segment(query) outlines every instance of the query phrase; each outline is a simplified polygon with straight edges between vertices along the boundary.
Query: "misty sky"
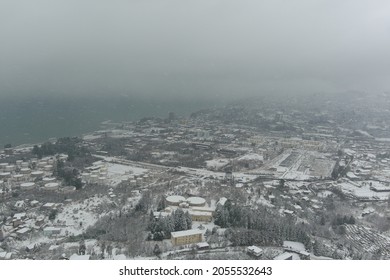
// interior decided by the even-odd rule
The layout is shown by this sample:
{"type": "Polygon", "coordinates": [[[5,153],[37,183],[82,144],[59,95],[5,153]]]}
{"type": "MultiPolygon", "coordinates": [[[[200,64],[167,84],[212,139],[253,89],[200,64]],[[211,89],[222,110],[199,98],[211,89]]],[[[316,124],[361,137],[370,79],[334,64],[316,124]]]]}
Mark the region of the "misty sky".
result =
{"type": "Polygon", "coordinates": [[[167,96],[238,96],[277,92],[329,92],[351,90],[370,92],[390,91],[390,1],[360,0],[301,0],[297,1],[279,0],[190,0],[114,0],[110,1],[88,0],[0,0],[0,96],[11,94],[105,94],[167,96]]]}

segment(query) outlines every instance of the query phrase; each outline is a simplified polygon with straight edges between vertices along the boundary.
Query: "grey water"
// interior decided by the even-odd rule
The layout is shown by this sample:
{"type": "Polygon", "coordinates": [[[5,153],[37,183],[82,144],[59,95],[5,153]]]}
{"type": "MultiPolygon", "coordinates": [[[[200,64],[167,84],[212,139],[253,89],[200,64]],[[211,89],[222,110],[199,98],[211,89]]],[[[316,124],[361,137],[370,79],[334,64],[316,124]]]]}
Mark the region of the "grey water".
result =
{"type": "Polygon", "coordinates": [[[1,149],[6,143],[15,146],[22,144],[29,144],[40,143],[46,141],[50,138],[54,138],[70,136],[78,136],[82,134],[91,132],[99,129],[102,121],[111,120],[116,122],[125,121],[135,121],[145,117],[154,117],[167,118],[169,113],[172,112],[179,116],[187,117],[193,112],[202,109],[214,106],[215,102],[208,100],[181,99],[175,98],[164,99],[155,97],[151,98],[146,98],[122,96],[91,96],[87,97],[67,96],[43,96],[15,97],[10,96],[6,97],[0,97],[0,141],[1,149]]]}

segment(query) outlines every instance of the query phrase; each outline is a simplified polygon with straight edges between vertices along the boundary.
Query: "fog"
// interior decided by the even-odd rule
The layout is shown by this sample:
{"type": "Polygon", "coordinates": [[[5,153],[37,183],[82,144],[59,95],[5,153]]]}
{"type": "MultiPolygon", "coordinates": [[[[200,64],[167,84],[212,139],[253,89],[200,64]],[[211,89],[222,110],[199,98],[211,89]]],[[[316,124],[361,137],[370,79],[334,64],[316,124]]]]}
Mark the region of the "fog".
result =
{"type": "Polygon", "coordinates": [[[131,0],[100,1],[94,0],[20,0],[0,0],[0,96],[48,94],[53,95],[103,95],[142,96],[170,98],[184,97],[239,97],[272,93],[333,92],[352,90],[367,92],[389,91],[390,61],[390,1],[348,0],[344,1],[320,0],[285,1],[279,0],[266,1],[198,0],[194,1],[172,0],[161,1],[131,0]]]}

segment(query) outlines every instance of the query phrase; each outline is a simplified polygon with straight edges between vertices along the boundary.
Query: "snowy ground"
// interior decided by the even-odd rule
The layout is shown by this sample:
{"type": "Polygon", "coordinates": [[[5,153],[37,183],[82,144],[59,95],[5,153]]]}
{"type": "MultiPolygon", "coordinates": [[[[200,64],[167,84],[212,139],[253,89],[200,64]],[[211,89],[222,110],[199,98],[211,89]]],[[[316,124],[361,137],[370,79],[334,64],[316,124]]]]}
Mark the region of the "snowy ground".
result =
{"type": "Polygon", "coordinates": [[[252,173],[259,173],[264,174],[269,173],[272,169],[274,175],[286,179],[305,180],[313,178],[326,178],[331,176],[331,173],[336,162],[328,158],[330,154],[326,154],[314,151],[296,150],[291,150],[289,149],[264,164],[261,168],[256,169],[249,171],[252,173]]]}
{"type": "Polygon", "coordinates": [[[229,164],[230,160],[228,159],[212,159],[214,160],[210,160],[206,161],[207,167],[208,168],[220,169],[228,164],[229,164]]]}
{"type": "Polygon", "coordinates": [[[384,200],[388,199],[390,195],[389,192],[376,192],[370,189],[370,185],[368,184],[364,184],[361,182],[355,182],[348,181],[340,183],[338,185],[344,192],[349,193],[353,195],[358,198],[367,198],[372,199],[376,198],[380,200],[384,200]]]}
{"type": "Polygon", "coordinates": [[[112,186],[116,186],[120,183],[124,181],[128,181],[130,178],[130,176],[137,176],[145,174],[149,171],[148,170],[142,168],[126,165],[110,163],[106,164],[108,174],[109,184],[112,186]]]}
{"type": "Polygon", "coordinates": [[[106,167],[107,167],[109,177],[113,177],[122,176],[127,174],[136,175],[142,175],[146,173],[148,171],[147,170],[142,168],[131,166],[126,165],[109,163],[106,167]]]}
{"type": "Polygon", "coordinates": [[[66,235],[66,233],[73,235],[77,235],[83,232],[90,226],[96,223],[99,217],[99,213],[97,213],[96,208],[100,205],[104,203],[108,203],[111,201],[106,197],[99,197],[95,196],[80,202],[74,202],[70,204],[64,206],[63,210],[58,214],[56,218],[60,223],[65,223],[63,224],[67,226],[62,230],[62,234],[66,235]]]}
{"type": "MultiPolygon", "coordinates": [[[[190,168],[184,167],[178,167],[177,170],[183,172],[200,177],[207,178],[225,179],[225,173],[223,172],[215,172],[203,169],[190,168]]],[[[257,178],[257,176],[256,175],[252,175],[240,172],[233,172],[233,174],[232,174],[236,180],[240,180],[245,183],[253,180],[257,178]]]]}
{"type": "Polygon", "coordinates": [[[50,238],[43,235],[44,234],[40,235],[33,234],[35,235],[30,235],[30,237],[26,239],[22,240],[15,240],[9,244],[15,250],[23,250],[28,246],[32,246],[30,247],[37,246],[38,246],[45,243],[50,243],[53,241],[50,238]]]}

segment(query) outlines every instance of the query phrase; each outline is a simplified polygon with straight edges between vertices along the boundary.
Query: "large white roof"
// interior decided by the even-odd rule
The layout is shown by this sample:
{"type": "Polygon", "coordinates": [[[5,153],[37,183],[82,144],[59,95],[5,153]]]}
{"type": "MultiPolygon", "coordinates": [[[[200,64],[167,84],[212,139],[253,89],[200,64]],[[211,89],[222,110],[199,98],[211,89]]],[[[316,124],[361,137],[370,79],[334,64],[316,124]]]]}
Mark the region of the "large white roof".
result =
{"type": "Polygon", "coordinates": [[[45,186],[47,188],[52,188],[59,187],[59,184],[54,182],[50,182],[52,183],[46,183],[45,186]]]}
{"type": "Polygon", "coordinates": [[[35,183],[33,182],[25,182],[27,183],[23,183],[19,186],[24,187],[31,187],[35,185],[35,183]]]}
{"type": "Polygon", "coordinates": [[[175,238],[180,237],[194,235],[199,234],[203,234],[203,231],[196,229],[190,229],[192,230],[188,230],[173,232],[171,232],[171,236],[175,238]]]}
{"type": "Polygon", "coordinates": [[[200,197],[189,197],[187,200],[187,202],[191,205],[201,205],[205,203],[207,201],[204,198],[200,197]]]}
{"type": "Polygon", "coordinates": [[[212,217],[212,213],[208,212],[198,211],[189,211],[190,215],[203,216],[212,217]]]}
{"type": "Polygon", "coordinates": [[[169,196],[165,199],[169,202],[174,203],[179,203],[187,200],[182,196],[176,195],[171,195],[173,196],[169,196]]]}

